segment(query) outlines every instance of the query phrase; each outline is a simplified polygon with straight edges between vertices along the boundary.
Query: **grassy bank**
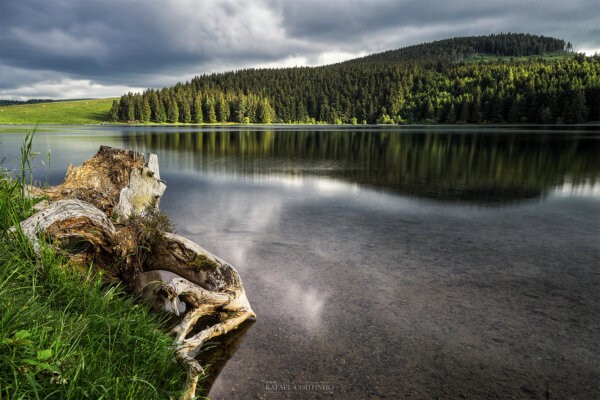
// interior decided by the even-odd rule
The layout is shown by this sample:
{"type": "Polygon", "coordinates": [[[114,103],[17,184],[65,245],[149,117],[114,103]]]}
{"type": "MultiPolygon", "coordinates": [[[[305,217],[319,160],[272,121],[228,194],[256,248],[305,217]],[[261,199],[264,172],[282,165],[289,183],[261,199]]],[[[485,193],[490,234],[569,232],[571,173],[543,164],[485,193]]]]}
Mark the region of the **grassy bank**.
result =
{"type": "Polygon", "coordinates": [[[107,99],[100,99],[61,101],[42,103],[4,106],[0,106],[0,124],[97,124],[109,121],[109,113],[113,99],[109,98],[107,99]]]}
{"type": "Polygon", "coordinates": [[[162,399],[177,398],[185,377],[185,371],[173,362],[172,339],[161,332],[161,321],[145,307],[137,304],[119,288],[105,286],[99,279],[71,268],[60,256],[50,249],[45,249],[39,257],[34,254],[27,240],[20,234],[8,235],[7,230],[32,213],[32,201],[23,198],[20,181],[9,179],[5,173],[0,174],[0,399],[162,399]]]}

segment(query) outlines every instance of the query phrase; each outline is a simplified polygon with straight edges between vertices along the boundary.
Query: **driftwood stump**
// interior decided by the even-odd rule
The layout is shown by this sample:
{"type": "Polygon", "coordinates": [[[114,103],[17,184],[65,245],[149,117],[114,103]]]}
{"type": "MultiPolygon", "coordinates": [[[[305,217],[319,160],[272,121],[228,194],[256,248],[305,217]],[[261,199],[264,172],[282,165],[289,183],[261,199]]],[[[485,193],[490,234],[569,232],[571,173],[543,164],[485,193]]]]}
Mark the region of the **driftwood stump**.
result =
{"type": "Polygon", "coordinates": [[[133,291],[150,302],[155,309],[172,313],[181,319],[171,331],[175,338],[177,358],[187,369],[187,381],[182,394],[182,399],[192,399],[195,395],[198,378],[202,368],[195,358],[204,342],[212,338],[227,333],[249,318],[255,317],[246,296],[240,276],[233,266],[212,254],[190,240],[170,232],[168,220],[159,211],[159,201],[167,186],[160,178],[157,155],[151,154],[147,163],[142,153],[101,146],[97,154],[79,167],[70,167],[62,184],[47,188],[29,187],[30,195],[47,198],[36,206],[37,213],[21,223],[21,229],[31,242],[35,251],[39,251],[42,242],[55,247],[75,263],[86,267],[91,263],[102,271],[105,278],[111,281],[122,281],[133,291]],[[212,316],[216,321],[213,325],[194,334],[190,334],[198,320],[205,316],[212,316]]]}

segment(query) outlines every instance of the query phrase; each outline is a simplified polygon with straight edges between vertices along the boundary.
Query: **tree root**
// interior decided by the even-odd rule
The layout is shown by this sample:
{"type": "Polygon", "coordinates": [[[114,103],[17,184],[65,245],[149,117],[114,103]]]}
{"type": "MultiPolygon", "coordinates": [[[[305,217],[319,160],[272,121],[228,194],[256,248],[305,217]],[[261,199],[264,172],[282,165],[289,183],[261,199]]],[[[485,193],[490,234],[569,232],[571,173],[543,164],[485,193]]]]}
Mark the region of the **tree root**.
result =
{"type": "Polygon", "coordinates": [[[144,163],[144,154],[101,146],[96,156],[76,168],[70,167],[64,182],[59,186],[48,188],[27,188],[30,195],[47,197],[36,208],[37,213],[19,224],[22,232],[31,242],[35,252],[39,254],[41,243],[45,242],[66,253],[72,261],[87,266],[91,261],[98,267],[110,272],[110,277],[118,277],[136,293],[151,303],[155,309],[172,313],[180,317],[180,322],[169,332],[175,337],[176,359],[186,368],[187,376],[181,399],[190,400],[195,396],[198,380],[204,370],[195,358],[206,341],[235,329],[247,319],[256,317],[247,299],[240,276],[234,267],[185,237],[162,231],[159,224],[151,222],[166,186],[161,179],[156,155],[150,155],[149,162],[144,163]],[[190,336],[198,320],[206,316],[218,317],[216,323],[190,336]],[[149,227],[140,235],[139,223],[149,227]],[[147,232],[158,236],[150,239],[147,232]]]}

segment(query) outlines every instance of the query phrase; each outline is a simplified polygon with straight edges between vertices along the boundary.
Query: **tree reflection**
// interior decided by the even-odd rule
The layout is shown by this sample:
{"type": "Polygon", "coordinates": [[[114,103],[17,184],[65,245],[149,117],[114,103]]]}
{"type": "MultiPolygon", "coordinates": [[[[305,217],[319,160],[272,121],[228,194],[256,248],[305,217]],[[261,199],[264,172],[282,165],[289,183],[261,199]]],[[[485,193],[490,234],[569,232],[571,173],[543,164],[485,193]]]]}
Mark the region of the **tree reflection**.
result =
{"type": "Polygon", "coordinates": [[[512,201],[543,196],[555,187],[568,183],[572,185],[595,184],[600,174],[600,143],[593,133],[577,132],[520,131],[506,132],[410,131],[324,130],[289,131],[261,130],[215,130],[198,132],[149,132],[127,137],[136,145],[161,154],[161,160],[176,158],[177,164],[207,175],[234,175],[239,176],[266,175],[323,176],[399,192],[405,194],[447,200],[463,200],[488,203],[512,201]]]}
{"type": "Polygon", "coordinates": [[[197,395],[207,397],[214,383],[229,360],[236,352],[240,345],[246,333],[255,321],[247,320],[236,329],[225,335],[212,339],[205,347],[197,357],[198,360],[205,370],[206,375],[200,382],[198,389],[197,395]]]}

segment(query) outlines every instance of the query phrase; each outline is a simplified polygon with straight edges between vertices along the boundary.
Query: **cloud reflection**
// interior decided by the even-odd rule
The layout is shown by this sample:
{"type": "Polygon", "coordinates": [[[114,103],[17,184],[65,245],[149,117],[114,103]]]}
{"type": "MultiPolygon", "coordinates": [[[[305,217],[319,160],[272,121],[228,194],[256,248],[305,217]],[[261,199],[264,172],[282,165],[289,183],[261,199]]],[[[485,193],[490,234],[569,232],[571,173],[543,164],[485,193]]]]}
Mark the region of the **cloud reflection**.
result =
{"type": "Polygon", "coordinates": [[[284,309],[294,309],[299,312],[294,316],[298,323],[310,332],[314,332],[323,326],[322,321],[323,310],[328,298],[327,294],[316,289],[304,287],[297,283],[288,279],[285,283],[286,290],[283,300],[285,304],[284,309]]]}
{"type": "Polygon", "coordinates": [[[175,222],[178,230],[229,261],[245,276],[252,276],[250,292],[264,293],[269,299],[262,299],[263,303],[279,305],[262,311],[263,316],[266,312],[273,319],[286,318],[311,335],[322,334],[324,326],[323,315],[330,294],[327,288],[322,288],[315,268],[305,265],[306,261],[302,255],[306,251],[299,248],[289,250],[302,245],[298,243],[286,243],[281,234],[281,225],[285,223],[284,216],[295,204],[310,202],[332,194],[347,198],[351,192],[357,191],[355,185],[324,178],[292,178],[281,175],[270,175],[241,178],[225,175],[207,176],[187,175],[187,187],[177,184],[173,185],[174,197],[165,202],[166,207],[189,210],[185,216],[175,212],[175,222]],[[271,268],[250,264],[257,260],[275,259],[271,268]],[[210,203],[210,213],[206,212],[205,203],[210,203]],[[279,251],[287,253],[287,257],[280,255],[279,251]],[[291,253],[295,259],[288,259],[291,253]]]}
{"type": "Polygon", "coordinates": [[[593,180],[591,179],[587,181],[582,183],[576,183],[570,180],[566,180],[563,184],[557,186],[551,191],[550,195],[557,197],[583,197],[600,198],[600,180],[593,180]]]}

